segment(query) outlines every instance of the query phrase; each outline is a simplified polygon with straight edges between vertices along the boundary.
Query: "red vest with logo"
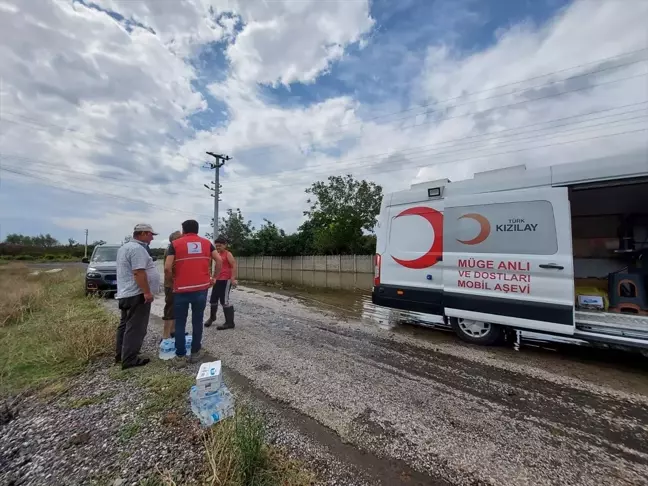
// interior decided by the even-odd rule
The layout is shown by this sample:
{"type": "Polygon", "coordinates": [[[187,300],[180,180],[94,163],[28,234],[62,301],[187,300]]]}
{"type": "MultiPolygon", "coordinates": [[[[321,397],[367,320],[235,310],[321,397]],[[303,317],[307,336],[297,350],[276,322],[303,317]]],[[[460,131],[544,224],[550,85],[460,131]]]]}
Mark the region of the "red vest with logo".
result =
{"type": "Polygon", "coordinates": [[[171,242],[175,251],[174,268],[174,292],[179,293],[191,292],[205,290],[211,287],[210,275],[211,255],[211,242],[205,238],[201,237],[196,234],[187,234],[171,242]]]}

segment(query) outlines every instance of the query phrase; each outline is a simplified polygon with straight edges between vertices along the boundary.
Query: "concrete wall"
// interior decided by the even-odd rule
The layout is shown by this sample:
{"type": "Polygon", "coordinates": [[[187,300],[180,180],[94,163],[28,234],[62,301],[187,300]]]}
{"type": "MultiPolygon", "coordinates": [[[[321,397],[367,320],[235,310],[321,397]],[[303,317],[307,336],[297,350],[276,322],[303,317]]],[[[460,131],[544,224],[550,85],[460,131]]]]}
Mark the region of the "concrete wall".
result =
{"type": "Polygon", "coordinates": [[[238,257],[237,260],[239,269],[238,274],[239,279],[262,282],[283,282],[287,284],[325,288],[346,289],[360,288],[365,289],[371,289],[373,281],[373,255],[342,255],[326,256],[281,257],[266,256],[248,257],[238,257]]]}

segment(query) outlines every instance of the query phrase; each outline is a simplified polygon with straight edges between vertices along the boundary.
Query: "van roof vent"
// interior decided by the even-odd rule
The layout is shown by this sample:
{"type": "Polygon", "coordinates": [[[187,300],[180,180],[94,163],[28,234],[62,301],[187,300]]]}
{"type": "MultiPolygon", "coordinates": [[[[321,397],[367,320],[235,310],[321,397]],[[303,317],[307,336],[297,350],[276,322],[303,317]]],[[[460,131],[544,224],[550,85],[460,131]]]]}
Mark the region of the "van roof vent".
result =
{"type": "Polygon", "coordinates": [[[487,178],[490,179],[511,176],[521,175],[526,172],[526,165],[524,164],[519,165],[497,169],[489,170],[480,172],[476,172],[473,177],[475,179],[483,180],[487,178]]]}
{"type": "Polygon", "coordinates": [[[429,181],[413,184],[410,187],[410,189],[421,188],[426,188],[443,187],[451,182],[450,181],[449,179],[438,179],[440,180],[429,181]]]}

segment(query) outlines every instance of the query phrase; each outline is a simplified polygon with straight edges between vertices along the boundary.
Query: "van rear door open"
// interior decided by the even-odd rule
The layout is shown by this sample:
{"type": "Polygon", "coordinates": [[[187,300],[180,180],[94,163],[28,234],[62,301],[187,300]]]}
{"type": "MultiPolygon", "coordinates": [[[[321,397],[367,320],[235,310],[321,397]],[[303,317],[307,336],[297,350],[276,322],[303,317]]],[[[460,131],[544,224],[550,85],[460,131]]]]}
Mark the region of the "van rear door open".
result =
{"type": "Polygon", "coordinates": [[[443,265],[444,299],[445,314],[452,317],[565,334],[574,334],[574,280],[570,209],[567,188],[533,188],[521,190],[450,196],[445,199],[443,265]]]}

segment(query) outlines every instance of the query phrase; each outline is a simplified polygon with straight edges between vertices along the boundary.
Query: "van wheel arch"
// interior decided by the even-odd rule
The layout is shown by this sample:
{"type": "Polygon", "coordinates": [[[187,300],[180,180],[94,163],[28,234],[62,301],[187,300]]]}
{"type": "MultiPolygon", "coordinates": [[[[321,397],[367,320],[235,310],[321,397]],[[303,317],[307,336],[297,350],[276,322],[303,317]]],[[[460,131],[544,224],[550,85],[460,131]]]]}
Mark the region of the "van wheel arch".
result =
{"type": "Polygon", "coordinates": [[[501,344],[505,339],[505,328],[496,324],[454,317],[449,317],[450,323],[454,331],[460,339],[468,343],[484,345],[494,345],[501,344]]]}

